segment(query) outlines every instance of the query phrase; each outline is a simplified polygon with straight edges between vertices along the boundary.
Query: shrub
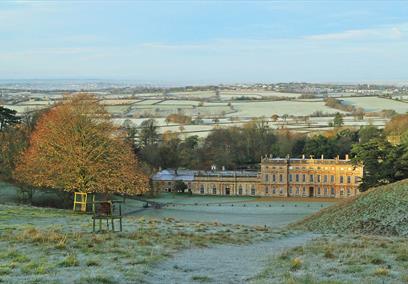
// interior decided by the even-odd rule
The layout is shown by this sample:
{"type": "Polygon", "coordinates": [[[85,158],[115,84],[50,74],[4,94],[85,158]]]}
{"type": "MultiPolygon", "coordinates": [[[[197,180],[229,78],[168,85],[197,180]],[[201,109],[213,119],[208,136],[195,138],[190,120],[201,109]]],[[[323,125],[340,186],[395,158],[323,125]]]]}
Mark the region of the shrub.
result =
{"type": "Polygon", "coordinates": [[[303,261],[299,258],[297,257],[291,260],[291,270],[296,270],[300,269],[303,263],[303,261]]]}
{"type": "Polygon", "coordinates": [[[387,276],[389,274],[389,270],[386,268],[377,268],[374,273],[374,275],[379,276],[387,276]]]}

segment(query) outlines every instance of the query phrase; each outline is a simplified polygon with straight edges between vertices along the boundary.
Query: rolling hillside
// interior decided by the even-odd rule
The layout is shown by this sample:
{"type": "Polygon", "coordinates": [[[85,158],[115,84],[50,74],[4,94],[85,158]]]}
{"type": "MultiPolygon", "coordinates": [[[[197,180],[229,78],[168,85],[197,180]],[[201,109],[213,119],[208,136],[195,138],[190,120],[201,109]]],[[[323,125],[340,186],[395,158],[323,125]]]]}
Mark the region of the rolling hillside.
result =
{"type": "Polygon", "coordinates": [[[336,205],[326,208],[311,216],[293,225],[294,227],[324,233],[355,233],[379,235],[408,236],[408,180],[404,180],[398,182],[372,189],[355,198],[346,200],[336,205]]]}

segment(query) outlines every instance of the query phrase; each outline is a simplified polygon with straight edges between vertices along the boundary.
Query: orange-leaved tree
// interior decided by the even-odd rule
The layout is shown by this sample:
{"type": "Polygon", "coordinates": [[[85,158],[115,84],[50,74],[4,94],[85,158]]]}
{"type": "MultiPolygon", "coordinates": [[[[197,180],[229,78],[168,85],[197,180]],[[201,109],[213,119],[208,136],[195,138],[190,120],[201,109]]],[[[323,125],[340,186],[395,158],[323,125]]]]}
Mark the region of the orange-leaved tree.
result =
{"type": "Polygon", "coordinates": [[[148,178],[143,174],[138,166],[138,162],[130,145],[126,143],[125,134],[113,125],[108,114],[95,96],[81,93],[74,95],[65,96],[63,101],[47,112],[40,118],[30,140],[30,145],[21,158],[20,162],[15,169],[14,176],[17,181],[37,187],[54,188],[72,192],[96,193],[114,193],[139,194],[148,190],[148,178]]]}

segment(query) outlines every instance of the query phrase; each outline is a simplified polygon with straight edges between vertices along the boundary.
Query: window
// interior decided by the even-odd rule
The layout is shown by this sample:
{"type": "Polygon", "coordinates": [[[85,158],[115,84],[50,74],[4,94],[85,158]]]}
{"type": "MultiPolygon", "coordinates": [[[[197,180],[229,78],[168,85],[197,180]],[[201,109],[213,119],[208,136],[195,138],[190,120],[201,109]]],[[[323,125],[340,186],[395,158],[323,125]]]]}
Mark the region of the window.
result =
{"type": "Polygon", "coordinates": [[[274,182],[276,181],[276,177],[274,173],[272,176],[273,183],[274,182]]]}
{"type": "Polygon", "coordinates": [[[317,175],[317,182],[320,183],[321,182],[320,175],[317,175]]]}
{"type": "Polygon", "coordinates": [[[343,184],[344,180],[344,177],[342,176],[340,176],[340,184],[343,184]]]}
{"type": "Polygon", "coordinates": [[[283,195],[283,189],[281,187],[280,191],[280,195],[283,195]]]}
{"type": "Polygon", "coordinates": [[[306,187],[303,187],[303,195],[306,195],[306,187]]]}
{"type": "Polygon", "coordinates": [[[200,194],[204,194],[204,185],[200,185],[200,194]]]}
{"type": "Polygon", "coordinates": [[[217,194],[217,190],[215,185],[213,185],[212,192],[214,195],[217,194]]]}
{"type": "Polygon", "coordinates": [[[351,195],[351,191],[350,188],[347,188],[347,195],[350,196],[351,195]]]}
{"type": "Polygon", "coordinates": [[[292,192],[292,187],[289,187],[289,193],[291,196],[292,192]]]}
{"type": "Polygon", "coordinates": [[[281,173],[279,176],[279,181],[282,182],[283,182],[283,175],[281,173]]]}
{"type": "Polygon", "coordinates": [[[243,189],[242,190],[242,185],[239,185],[238,192],[239,195],[242,195],[243,189]]]}
{"type": "Polygon", "coordinates": [[[318,189],[318,190],[317,194],[320,195],[321,194],[321,190],[319,186],[318,189]]]}
{"type": "Polygon", "coordinates": [[[351,182],[351,176],[347,176],[347,183],[350,184],[351,182]]]}
{"type": "Polygon", "coordinates": [[[335,190],[332,186],[331,188],[331,195],[334,196],[335,194],[335,190]]]}
{"type": "Polygon", "coordinates": [[[296,195],[299,195],[299,187],[296,187],[296,195]]]}
{"type": "Polygon", "coordinates": [[[326,175],[324,175],[324,183],[327,183],[328,179],[328,176],[326,175]]]}
{"type": "Polygon", "coordinates": [[[265,186],[265,194],[268,194],[269,191],[268,186],[265,186]]]}
{"type": "Polygon", "coordinates": [[[295,176],[296,182],[299,182],[299,174],[296,174],[295,176]]]}
{"type": "Polygon", "coordinates": [[[342,187],[340,191],[340,196],[344,196],[344,189],[342,187]]]}
{"type": "Polygon", "coordinates": [[[324,196],[328,196],[328,190],[326,186],[324,189],[324,196]]]}
{"type": "Polygon", "coordinates": [[[310,175],[310,182],[313,182],[314,180],[314,176],[312,175],[310,175]]]}
{"type": "Polygon", "coordinates": [[[273,195],[274,194],[276,194],[276,189],[274,187],[272,190],[273,195]]]}
{"type": "Polygon", "coordinates": [[[264,180],[265,178],[265,182],[267,182],[269,178],[267,173],[266,175],[265,173],[264,180]]]}
{"type": "Polygon", "coordinates": [[[252,186],[251,189],[251,195],[255,195],[256,194],[256,190],[254,186],[252,186]]]}
{"type": "Polygon", "coordinates": [[[307,175],[303,174],[302,179],[303,182],[306,182],[306,176],[307,175]]]}
{"type": "Polygon", "coordinates": [[[289,174],[289,181],[292,182],[292,174],[289,174]]]}
{"type": "Polygon", "coordinates": [[[359,183],[360,179],[357,175],[355,178],[355,183],[359,183]]]}
{"type": "Polygon", "coordinates": [[[334,175],[331,175],[331,183],[334,183],[334,175]]]}

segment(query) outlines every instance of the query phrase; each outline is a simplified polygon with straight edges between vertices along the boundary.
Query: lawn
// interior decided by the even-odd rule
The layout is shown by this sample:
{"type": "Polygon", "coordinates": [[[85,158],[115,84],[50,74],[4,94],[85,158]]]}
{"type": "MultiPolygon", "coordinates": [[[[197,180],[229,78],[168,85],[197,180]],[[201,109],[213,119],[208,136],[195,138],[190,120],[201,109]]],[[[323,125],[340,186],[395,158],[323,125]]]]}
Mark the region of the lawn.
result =
{"type": "Polygon", "coordinates": [[[90,215],[77,214],[64,210],[38,208],[26,206],[0,205],[0,248],[0,280],[5,283],[42,283],[46,282],[59,283],[130,283],[141,282],[152,265],[180,250],[195,247],[204,247],[219,244],[242,244],[272,238],[279,235],[268,228],[260,226],[226,225],[219,223],[185,222],[169,218],[156,219],[131,216],[124,218],[124,232],[118,233],[92,234],[90,215]]]}
{"type": "Polygon", "coordinates": [[[263,272],[252,279],[251,283],[363,283],[376,283],[380,284],[385,283],[408,283],[408,238],[388,238],[373,236],[351,235],[326,235],[303,245],[285,251],[272,257],[269,261],[263,272]]]}

